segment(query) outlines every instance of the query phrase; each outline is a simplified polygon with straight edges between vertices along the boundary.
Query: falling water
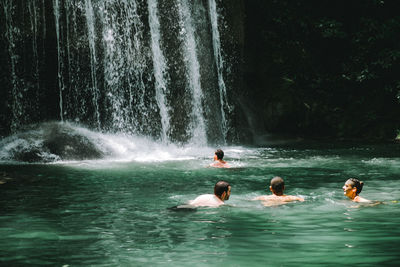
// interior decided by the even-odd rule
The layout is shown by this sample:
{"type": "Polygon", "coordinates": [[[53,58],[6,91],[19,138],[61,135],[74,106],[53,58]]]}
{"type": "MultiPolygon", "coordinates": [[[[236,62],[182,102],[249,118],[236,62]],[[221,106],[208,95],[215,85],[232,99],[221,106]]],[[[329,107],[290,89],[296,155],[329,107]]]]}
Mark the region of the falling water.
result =
{"type": "Polygon", "coordinates": [[[117,46],[118,38],[114,35],[118,34],[117,29],[114,28],[116,24],[115,14],[105,13],[104,11],[108,7],[104,6],[100,9],[103,11],[102,20],[106,22],[106,25],[103,29],[104,54],[104,67],[105,89],[107,92],[107,97],[110,102],[110,111],[113,127],[121,131],[127,123],[125,120],[131,109],[130,106],[130,97],[124,97],[123,93],[120,89],[123,77],[120,73],[122,72],[120,60],[123,59],[122,50],[117,46]],[[104,16],[107,14],[109,17],[104,16]]]}
{"type": "Polygon", "coordinates": [[[71,77],[72,69],[72,61],[71,54],[72,56],[71,49],[71,38],[70,29],[71,25],[70,20],[70,3],[66,1],[67,2],[64,2],[65,7],[65,11],[67,15],[66,18],[66,41],[67,53],[68,71],[68,72],[69,77],[72,81],[73,77],[71,77]]]}
{"type": "Polygon", "coordinates": [[[136,133],[146,132],[146,129],[150,123],[149,115],[152,110],[152,103],[148,100],[146,95],[148,86],[144,81],[148,79],[146,72],[149,60],[144,35],[145,30],[139,14],[138,2],[125,0],[113,1],[109,0],[103,2],[100,8],[99,23],[103,30],[104,65],[105,95],[105,99],[111,122],[110,128],[119,131],[124,131],[136,133]]]}
{"type": "Polygon", "coordinates": [[[214,52],[214,57],[217,69],[218,80],[219,92],[220,96],[221,116],[221,126],[224,140],[226,143],[227,131],[228,133],[227,120],[225,110],[231,111],[231,108],[227,100],[227,95],[226,88],[223,76],[224,65],[224,61],[222,57],[221,51],[220,36],[218,28],[218,15],[215,0],[208,0],[209,8],[209,14],[211,23],[212,31],[213,48],[214,52]]]}
{"type": "Polygon", "coordinates": [[[91,0],[85,0],[85,10],[86,20],[88,32],[88,38],[90,51],[91,73],[92,84],[93,100],[93,104],[95,108],[94,114],[95,118],[95,121],[97,125],[98,129],[100,129],[100,116],[98,104],[99,95],[97,83],[97,76],[96,72],[97,68],[96,51],[95,43],[96,35],[95,37],[94,20],[95,22],[94,12],[91,0]]]}
{"type": "MultiPolygon", "coordinates": [[[[35,82],[35,88],[39,89],[39,65],[38,48],[37,44],[38,34],[38,18],[37,14],[38,12],[38,8],[36,5],[36,1],[30,1],[28,5],[29,14],[31,30],[32,40],[33,62],[33,70],[32,70],[34,82],[35,82]]],[[[35,105],[37,105],[38,101],[36,98],[35,105]]]]}
{"type": "Polygon", "coordinates": [[[57,0],[53,0],[53,4],[55,20],[56,27],[57,45],[58,66],[58,78],[59,92],[59,96],[60,120],[62,121],[64,120],[63,115],[63,91],[64,87],[63,80],[62,72],[63,64],[63,59],[61,47],[60,28],[60,10],[59,1],[57,0]]]}
{"type": "Polygon", "coordinates": [[[169,111],[169,107],[166,102],[167,102],[166,96],[167,86],[166,82],[167,72],[166,74],[167,68],[165,58],[161,49],[160,24],[158,17],[157,10],[157,0],[148,0],[149,20],[150,27],[151,33],[151,42],[153,57],[153,63],[155,80],[156,98],[158,106],[160,110],[160,114],[162,127],[161,140],[165,143],[168,139],[168,132],[170,125],[169,111]]]}
{"type": "Polygon", "coordinates": [[[74,8],[69,1],[65,1],[64,5],[66,16],[66,48],[68,68],[68,77],[69,81],[68,86],[68,92],[66,101],[67,106],[66,107],[67,111],[66,112],[73,120],[78,121],[80,120],[76,117],[76,113],[84,114],[83,107],[86,105],[77,104],[83,100],[79,93],[79,89],[77,85],[77,74],[80,73],[80,65],[75,63],[75,55],[73,47],[73,39],[76,35],[77,26],[76,23],[76,13],[74,8]]]}
{"type": "Polygon", "coordinates": [[[27,1],[25,8],[20,8],[17,2],[8,0],[0,2],[2,24],[4,21],[4,27],[0,27],[4,38],[0,38],[1,42],[5,49],[0,52],[2,71],[1,76],[2,98],[3,102],[1,103],[3,110],[8,110],[9,114],[1,114],[7,121],[1,123],[0,129],[8,126],[11,132],[16,132],[24,125],[31,123],[36,122],[39,116],[39,111],[40,77],[39,73],[42,61],[40,59],[44,53],[38,53],[44,48],[37,45],[41,40],[42,36],[40,32],[42,24],[40,13],[40,5],[35,1],[27,1]]]}
{"type": "Polygon", "coordinates": [[[6,23],[6,37],[8,41],[8,50],[10,58],[11,72],[12,94],[12,115],[11,130],[13,131],[19,127],[20,121],[20,117],[22,114],[22,110],[21,99],[22,96],[19,90],[18,82],[16,72],[16,66],[18,63],[18,57],[16,56],[15,49],[16,44],[14,39],[15,31],[19,30],[13,26],[13,12],[14,6],[13,8],[12,0],[9,0],[4,2],[3,5],[6,23]]]}
{"type": "Polygon", "coordinates": [[[221,132],[226,141],[229,106],[227,102],[225,83],[222,76],[224,65],[221,53],[215,1],[210,1],[208,11],[201,1],[176,0],[172,1],[136,0],[73,1],[69,0],[35,1],[18,2],[3,0],[1,5],[4,12],[5,27],[2,29],[7,50],[9,73],[3,75],[9,81],[7,99],[1,103],[9,103],[10,128],[13,132],[26,124],[54,119],[54,113],[60,121],[72,121],[105,131],[151,136],[165,143],[176,142],[206,144],[208,139],[221,141],[221,132]],[[21,21],[15,18],[27,14],[28,19],[21,21]],[[55,19],[46,19],[49,14],[55,19]]]}
{"type": "Polygon", "coordinates": [[[125,19],[122,25],[127,33],[123,34],[125,41],[127,44],[125,52],[125,56],[129,56],[129,61],[127,62],[128,68],[128,76],[133,78],[128,81],[129,89],[130,101],[131,105],[134,105],[136,120],[141,123],[136,123],[135,127],[138,132],[142,133],[148,125],[150,109],[152,108],[150,101],[146,101],[146,86],[144,82],[145,71],[148,65],[148,59],[146,53],[147,51],[144,39],[144,26],[140,19],[138,8],[138,2],[134,1],[124,0],[125,12],[125,19]],[[132,57],[128,55],[134,55],[132,57]]]}
{"type": "Polygon", "coordinates": [[[178,4],[181,28],[180,36],[184,44],[184,50],[185,62],[187,70],[187,77],[192,96],[192,118],[190,128],[192,136],[191,142],[201,144],[207,143],[205,123],[202,104],[203,96],[200,80],[200,65],[197,57],[195,37],[193,25],[190,14],[191,14],[189,3],[185,0],[180,0],[178,4]]]}
{"type": "MultiPolygon", "coordinates": [[[[45,39],[46,35],[46,23],[45,6],[45,0],[42,0],[42,25],[43,37],[42,35],[43,40],[45,39]]],[[[42,50],[43,54],[45,53],[44,49],[45,50],[43,46],[43,52],[42,50]]]]}
{"type": "MultiPolygon", "coordinates": [[[[132,93],[129,87],[127,91],[124,87],[124,82],[127,77],[124,75],[124,71],[128,68],[127,63],[132,55],[127,54],[125,58],[123,42],[126,47],[131,47],[130,38],[125,44],[124,39],[119,38],[119,34],[121,25],[118,22],[118,14],[116,11],[112,12],[112,8],[115,8],[110,1],[105,1],[101,9],[101,20],[104,24],[103,31],[104,55],[104,72],[106,96],[110,106],[109,110],[110,110],[112,121],[112,127],[121,131],[125,129],[126,125],[130,125],[130,117],[133,117],[132,108],[132,93]]],[[[130,26],[125,30],[130,32],[130,26]]]]}
{"type": "Polygon", "coordinates": [[[63,47],[66,54],[68,69],[62,71],[67,74],[67,82],[68,93],[65,93],[65,104],[67,119],[77,122],[84,122],[98,127],[98,120],[94,119],[97,116],[92,112],[98,110],[98,103],[93,101],[94,97],[93,84],[93,79],[92,74],[93,66],[87,63],[92,61],[91,47],[87,45],[90,41],[88,39],[88,31],[86,15],[86,3],[82,2],[78,4],[71,1],[64,1],[64,8],[66,24],[63,35],[67,43],[63,47]],[[82,27],[81,22],[86,21],[86,27],[82,27]]]}

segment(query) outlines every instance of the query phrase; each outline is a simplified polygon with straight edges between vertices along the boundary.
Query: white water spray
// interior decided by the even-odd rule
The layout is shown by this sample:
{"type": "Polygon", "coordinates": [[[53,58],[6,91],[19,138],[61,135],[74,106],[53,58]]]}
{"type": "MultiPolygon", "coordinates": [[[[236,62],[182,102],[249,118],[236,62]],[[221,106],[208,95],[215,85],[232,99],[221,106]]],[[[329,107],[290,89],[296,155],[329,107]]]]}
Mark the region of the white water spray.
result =
{"type": "Polygon", "coordinates": [[[166,79],[167,75],[166,71],[167,71],[166,61],[161,48],[160,24],[157,12],[158,9],[156,0],[148,0],[149,21],[151,33],[151,42],[153,58],[153,63],[155,80],[156,98],[158,106],[160,110],[160,114],[162,127],[161,132],[161,142],[168,142],[168,133],[170,126],[169,107],[167,104],[166,94],[167,90],[167,83],[166,79]]]}
{"type": "Polygon", "coordinates": [[[94,23],[95,19],[94,16],[94,12],[91,0],[85,0],[85,13],[88,32],[88,38],[90,51],[91,71],[92,84],[93,100],[93,104],[95,108],[95,121],[99,130],[100,126],[100,116],[98,104],[98,98],[99,92],[97,84],[97,73],[96,75],[97,65],[96,53],[95,40],[96,36],[95,35],[94,23]]]}
{"type": "Polygon", "coordinates": [[[10,58],[11,68],[12,95],[12,109],[11,130],[14,131],[19,127],[20,123],[20,118],[23,112],[21,102],[21,98],[22,96],[18,84],[18,80],[16,72],[16,66],[18,63],[18,58],[15,52],[15,37],[14,37],[16,29],[13,24],[13,11],[14,9],[12,0],[7,0],[3,5],[7,30],[6,31],[6,37],[8,41],[8,50],[10,58]]]}
{"type": "Polygon", "coordinates": [[[200,65],[197,56],[195,36],[191,13],[188,1],[184,0],[180,0],[178,4],[181,30],[180,36],[184,44],[184,54],[187,71],[187,77],[192,96],[192,118],[190,128],[192,137],[191,142],[198,144],[206,144],[207,142],[205,121],[203,113],[203,108],[202,104],[203,96],[200,80],[200,65]]]}
{"type": "Polygon", "coordinates": [[[144,33],[144,26],[140,18],[137,1],[133,1],[121,0],[117,1],[111,0],[107,0],[102,2],[97,23],[100,24],[103,30],[102,37],[104,52],[103,65],[104,63],[105,99],[112,119],[111,126],[114,130],[125,132],[142,132],[149,122],[148,118],[151,108],[151,103],[146,98],[146,86],[144,80],[147,79],[146,69],[148,68],[149,54],[146,48],[144,33]]]}
{"type": "Polygon", "coordinates": [[[63,113],[63,91],[64,87],[62,79],[62,67],[63,63],[62,58],[61,44],[60,33],[60,12],[59,1],[57,0],[53,0],[53,5],[55,20],[56,26],[57,46],[58,66],[58,78],[59,92],[59,96],[60,120],[64,122],[63,113]]]}
{"type": "MultiPolygon", "coordinates": [[[[38,32],[38,8],[35,1],[33,1],[28,4],[28,8],[31,27],[31,33],[33,37],[32,44],[34,68],[33,69],[33,73],[35,85],[37,90],[39,89],[39,65],[38,48],[37,44],[38,32]]],[[[38,99],[36,99],[35,104],[36,105],[39,103],[38,99]]]]}
{"type": "Polygon", "coordinates": [[[228,130],[227,121],[227,117],[225,111],[225,107],[230,113],[231,108],[227,100],[227,95],[226,88],[223,76],[224,62],[221,52],[220,36],[218,26],[218,16],[216,4],[215,0],[208,0],[209,8],[209,13],[212,29],[212,33],[214,56],[215,62],[217,70],[219,91],[220,97],[221,121],[221,125],[224,141],[226,143],[226,139],[228,130]]]}

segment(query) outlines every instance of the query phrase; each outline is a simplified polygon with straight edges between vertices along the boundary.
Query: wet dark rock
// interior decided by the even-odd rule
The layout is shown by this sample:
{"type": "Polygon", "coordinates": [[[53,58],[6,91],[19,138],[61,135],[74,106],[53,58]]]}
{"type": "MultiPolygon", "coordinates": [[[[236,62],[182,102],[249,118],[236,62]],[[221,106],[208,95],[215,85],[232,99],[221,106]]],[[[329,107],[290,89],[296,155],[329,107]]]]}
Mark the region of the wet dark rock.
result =
{"type": "Polygon", "coordinates": [[[61,160],[81,160],[98,159],[103,157],[105,153],[96,142],[95,138],[90,138],[82,132],[79,132],[76,127],[72,127],[68,124],[54,122],[34,125],[29,127],[22,132],[6,138],[0,142],[0,150],[2,151],[0,155],[0,160],[4,160],[30,162],[51,162],[61,160]]]}

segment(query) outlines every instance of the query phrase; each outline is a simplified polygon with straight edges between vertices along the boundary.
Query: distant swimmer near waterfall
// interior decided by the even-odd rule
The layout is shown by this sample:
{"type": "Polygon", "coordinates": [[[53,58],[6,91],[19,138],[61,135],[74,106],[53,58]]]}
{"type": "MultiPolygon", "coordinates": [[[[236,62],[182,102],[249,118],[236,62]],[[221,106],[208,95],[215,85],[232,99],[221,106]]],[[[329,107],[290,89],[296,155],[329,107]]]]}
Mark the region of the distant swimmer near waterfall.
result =
{"type": "Polygon", "coordinates": [[[224,201],[229,200],[230,195],[231,191],[231,187],[229,183],[225,181],[220,181],[215,184],[214,189],[214,194],[206,194],[198,196],[197,198],[189,202],[189,205],[195,207],[218,207],[225,204],[224,201]]]}
{"type": "Polygon", "coordinates": [[[343,188],[344,194],[346,196],[350,199],[355,202],[371,202],[371,201],[361,197],[358,195],[361,193],[364,183],[355,178],[351,178],[347,180],[342,188],[343,188]]]}
{"type": "Polygon", "coordinates": [[[284,180],[280,177],[277,176],[272,179],[270,183],[270,187],[269,188],[272,193],[272,195],[265,195],[257,197],[252,200],[261,200],[263,205],[266,206],[273,206],[285,204],[289,202],[298,201],[304,201],[304,199],[298,196],[284,195],[284,188],[285,190],[284,180]]]}
{"type": "Polygon", "coordinates": [[[230,168],[230,166],[227,162],[223,160],[224,154],[224,153],[221,149],[217,149],[215,152],[214,157],[214,163],[210,164],[210,167],[221,168],[230,168]]]}

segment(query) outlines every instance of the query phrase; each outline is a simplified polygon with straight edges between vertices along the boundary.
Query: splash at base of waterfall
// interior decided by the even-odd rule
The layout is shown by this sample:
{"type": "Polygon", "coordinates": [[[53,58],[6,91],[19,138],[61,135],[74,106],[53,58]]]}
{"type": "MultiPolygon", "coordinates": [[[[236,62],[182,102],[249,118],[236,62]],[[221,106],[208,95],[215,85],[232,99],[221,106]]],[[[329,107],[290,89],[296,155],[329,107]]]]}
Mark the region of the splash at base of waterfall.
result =
{"type": "Polygon", "coordinates": [[[0,161],[7,162],[43,162],[41,163],[92,160],[125,161],[152,162],[174,160],[184,160],[205,157],[212,158],[213,152],[215,148],[205,147],[196,147],[189,145],[182,146],[161,143],[148,138],[138,136],[121,134],[113,134],[96,132],[72,123],[50,122],[40,124],[32,125],[22,132],[17,133],[4,139],[0,143],[0,161]]]}

